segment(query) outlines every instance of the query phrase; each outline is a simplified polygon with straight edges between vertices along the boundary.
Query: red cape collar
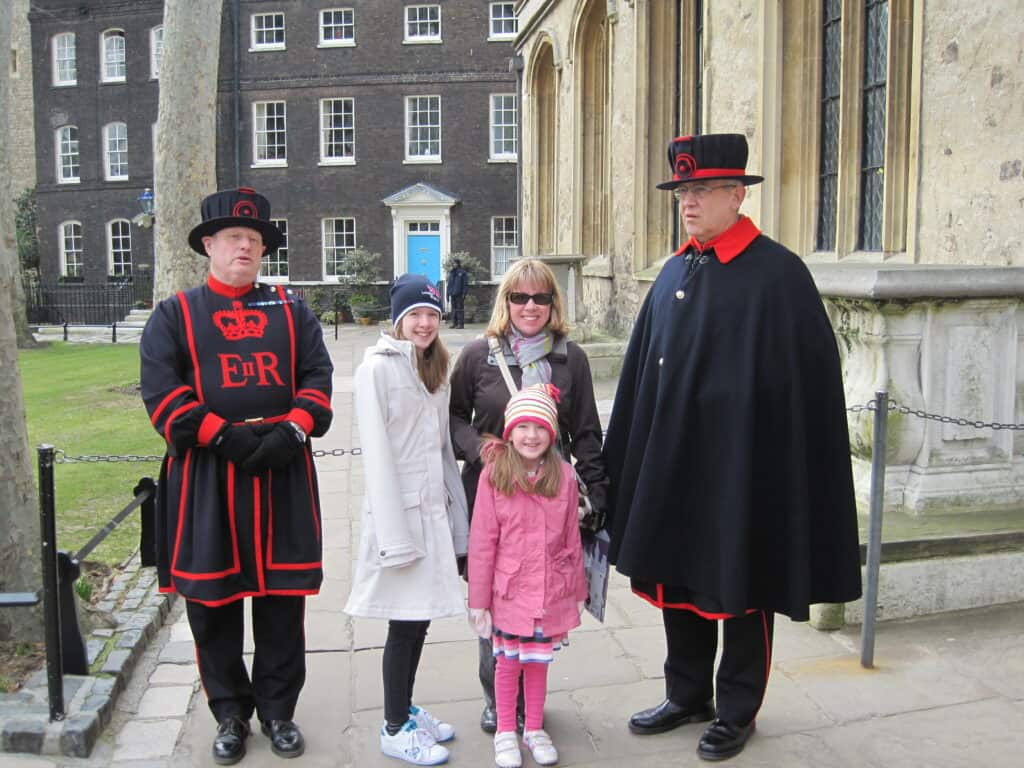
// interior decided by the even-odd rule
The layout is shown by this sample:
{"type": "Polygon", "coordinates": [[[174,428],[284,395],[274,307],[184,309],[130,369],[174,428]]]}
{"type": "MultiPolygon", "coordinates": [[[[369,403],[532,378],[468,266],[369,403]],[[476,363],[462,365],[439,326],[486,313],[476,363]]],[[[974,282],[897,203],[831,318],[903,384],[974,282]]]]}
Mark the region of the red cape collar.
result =
{"type": "Polygon", "coordinates": [[[237,298],[242,296],[251,291],[255,285],[249,284],[241,286],[230,286],[220,281],[211,274],[208,276],[207,285],[213,292],[219,295],[230,298],[237,298]]]}
{"type": "Polygon", "coordinates": [[[702,244],[693,236],[679,248],[675,255],[680,255],[691,248],[700,253],[712,248],[716,256],[721,263],[728,263],[747,248],[753,240],[761,234],[760,230],[753,223],[749,217],[741,215],[737,222],[724,232],[702,244]]]}

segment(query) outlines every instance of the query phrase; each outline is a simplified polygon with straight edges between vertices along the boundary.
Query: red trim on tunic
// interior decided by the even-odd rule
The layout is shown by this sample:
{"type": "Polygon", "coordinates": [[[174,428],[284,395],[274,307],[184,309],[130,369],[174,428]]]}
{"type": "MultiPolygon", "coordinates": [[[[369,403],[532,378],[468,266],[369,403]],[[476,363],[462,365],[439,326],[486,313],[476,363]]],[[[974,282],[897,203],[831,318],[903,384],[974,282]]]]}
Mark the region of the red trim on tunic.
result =
{"type": "MultiPolygon", "coordinates": [[[[317,569],[322,567],[322,561],[302,563],[274,563],[273,558],[273,510],[271,486],[272,480],[272,473],[268,474],[267,487],[268,505],[267,570],[298,570],[317,569]]],[[[316,528],[318,541],[320,536],[315,504],[314,499],[314,521],[316,528]]],[[[308,451],[304,451],[306,461],[307,473],[309,468],[309,462],[308,451]]],[[[315,498],[312,494],[312,482],[310,477],[311,498],[315,498]]]]}
{"type": "Polygon", "coordinates": [[[197,441],[200,447],[204,447],[208,445],[217,433],[226,422],[226,420],[211,412],[204,417],[197,434],[197,441]]]}
{"type": "Polygon", "coordinates": [[[179,302],[182,308],[183,315],[187,340],[192,360],[195,379],[195,388],[199,402],[205,402],[202,391],[200,367],[196,350],[195,336],[192,324],[191,315],[184,292],[178,292],[179,302]]]}
{"type": "Polygon", "coordinates": [[[155,426],[157,421],[165,408],[169,405],[170,401],[182,393],[192,390],[188,385],[182,385],[171,392],[164,398],[154,411],[151,417],[151,421],[155,426]]]}
{"type": "Polygon", "coordinates": [[[326,394],[318,390],[306,388],[307,389],[301,389],[296,392],[296,397],[309,399],[328,410],[332,410],[331,402],[326,394]]]}
{"type": "Polygon", "coordinates": [[[189,402],[173,411],[169,416],[165,424],[164,435],[165,439],[168,444],[172,443],[170,435],[173,423],[178,416],[199,406],[199,402],[194,402],[189,402]]]}
{"type": "MultiPolygon", "coordinates": [[[[186,498],[188,463],[183,468],[183,477],[181,503],[172,569],[170,573],[184,579],[197,581],[214,580],[241,572],[237,532],[235,506],[235,468],[233,463],[227,462],[228,472],[227,485],[229,524],[232,540],[233,567],[229,569],[215,572],[205,572],[197,573],[184,571],[177,568],[177,564],[185,518],[184,509],[186,498]]],[[[185,461],[187,462],[191,455],[191,448],[185,461]]]]}
{"type": "Polygon", "coordinates": [[[263,556],[261,516],[261,484],[258,477],[253,477],[253,511],[254,533],[254,552],[257,571],[257,580],[260,592],[266,592],[265,577],[263,566],[264,557],[263,556]]]}
{"type": "Polygon", "coordinates": [[[254,286],[250,283],[243,286],[231,286],[220,281],[211,274],[209,274],[207,282],[208,287],[215,293],[222,296],[230,298],[237,298],[242,296],[252,290],[254,286]]]}
{"type": "Polygon", "coordinates": [[[287,317],[287,324],[289,333],[290,351],[290,362],[292,399],[294,399],[296,390],[296,351],[295,328],[294,318],[286,295],[283,286],[277,285],[277,292],[287,317]]]}
{"type": "Polygon", "coordinates": [[[203,605],[209,607],[219,607],[246,597],[261,597],[270,595],[285,596],[307,596],[319,594],[319,589],[311,589],[267,590],[261,592],[247,591],[238,593],[222,599],[211,601],[202,600],[191,597],[186,599],[203,605]]]}
{"type": "Polygon", "coordinates": [[[295,407],[286,416],[286,420],[294,422],[300,426],[307,435],[311,432],[314,426],[314,421],[311,415],[305,410],[295,407]]]}
{"type": "Polygon", "coordinates": [[[721,263],[726,264],[746,249],[761,233],[761,232],[746,215],[740,215],[739,219],[724,232],[703,243],[698,242],[694,236],[690,238],[677,253],[681,253],[685,249],[692,247],[697,251],[702,253],[709,248],[713,248],[716,256],[721,263]]]}
{"type": "MultiPolygon", "coordinates": [[[[733,614],[725,613],[713,613],[705,611],[690,603],[669,603],[664,600],[664,585],[659,583],[656,586],[657,597],[653,598],[649,595],[637,589],[632,590],[634,594],[648,602],[655,607],[663,609],[665,608],[687,610],[697,614],[704,618],[711,620],[723,620],[737,617],[733,614]]],[[[745,614],[757,613],[759,609],[747,609],[745,614]]]]}

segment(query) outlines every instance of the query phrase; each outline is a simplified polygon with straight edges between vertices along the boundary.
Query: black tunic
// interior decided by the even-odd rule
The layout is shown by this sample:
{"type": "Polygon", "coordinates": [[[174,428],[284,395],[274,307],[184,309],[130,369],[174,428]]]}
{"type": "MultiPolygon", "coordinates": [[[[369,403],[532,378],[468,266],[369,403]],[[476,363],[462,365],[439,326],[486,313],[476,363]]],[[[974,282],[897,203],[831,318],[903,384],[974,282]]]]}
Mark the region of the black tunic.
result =
{"type": "Polygon", "coordinates": [[[160,590],[175,591],[212,607],[248,596],[316,594],[322,581],[321,530],[317,480],[309,443],[295,461],[284,468],[250,476],[206,447],[226,419],[233,423],[295,421],[311,436],[324,435],[331,422],[332,367],[317,318],[290,291],[257,284],[236,290],[211,278],[206,285],[183,292],[158,304],[146,326],[140,343],[142,396],[154,426],[169,446],[160,473],[157,502],[157,555],[160,590]]]}
{"type": "Polygon", "coordinates": [[[810,603],[851,601],[860,596],[859,548],[843,386],[835,337],[808,269],[796,255],[758,232],[745,217],[728,234],[741,251],[724,264],[713,252],[684,248],[665,264],[640,310],[626,354],[604,448],[605,467],[612,484],[610,517],[611,561],[632,580],[634,589],[657,605],[693,609],[710,616],[739,615],[750,609],[767,609],[805,621],[810,603]]]}

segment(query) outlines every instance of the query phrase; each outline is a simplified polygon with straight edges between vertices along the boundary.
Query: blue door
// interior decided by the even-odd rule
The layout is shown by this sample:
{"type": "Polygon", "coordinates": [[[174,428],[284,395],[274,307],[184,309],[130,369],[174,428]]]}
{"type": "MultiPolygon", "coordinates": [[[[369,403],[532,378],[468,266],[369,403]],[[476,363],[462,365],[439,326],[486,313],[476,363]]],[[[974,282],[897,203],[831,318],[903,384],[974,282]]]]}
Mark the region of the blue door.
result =
{"type": "Polygon", "coordinates": [[[420,234],[407,234],[408,272],[424,275],[436,285],[440,278],[440,234],[420,234]]]}

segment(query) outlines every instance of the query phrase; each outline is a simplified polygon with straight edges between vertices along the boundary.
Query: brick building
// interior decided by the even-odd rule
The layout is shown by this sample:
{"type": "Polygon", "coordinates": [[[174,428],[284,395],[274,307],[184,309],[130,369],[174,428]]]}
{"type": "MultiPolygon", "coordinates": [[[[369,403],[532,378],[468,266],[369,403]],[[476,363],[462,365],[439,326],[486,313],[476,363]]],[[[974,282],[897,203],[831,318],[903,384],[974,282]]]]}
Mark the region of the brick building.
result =
{"type": "MultiPolygon", "coordinates": [[[[518,133],[516,79],[509,66],[516,27],[513,1],[457,0],[412,3],[401,0],[235,0],[225,3],[222,23],[218,110],[218,187],[251,186],[269,196],[287,246],[265,261],[266,277],[296,283],[331,283],[344,273],[344,255],[357,245],[381,254],[380,279],[416,269],[437,278],[445,253],[468,250],[499,275],[518,247],[516,204],[518,133]]],[[[41,260],[44,279],[104,283],[152,263],[152,232],[132,224],[141,192],[152,185],[152,153],[162,44],[162,3],[157,0],[35,0],[29,16],[32,28],[41,260]]]]}

